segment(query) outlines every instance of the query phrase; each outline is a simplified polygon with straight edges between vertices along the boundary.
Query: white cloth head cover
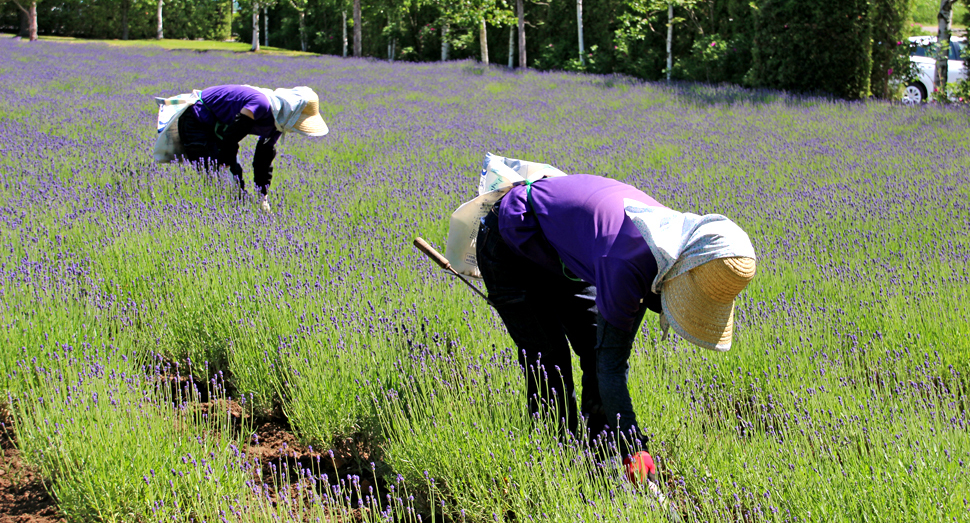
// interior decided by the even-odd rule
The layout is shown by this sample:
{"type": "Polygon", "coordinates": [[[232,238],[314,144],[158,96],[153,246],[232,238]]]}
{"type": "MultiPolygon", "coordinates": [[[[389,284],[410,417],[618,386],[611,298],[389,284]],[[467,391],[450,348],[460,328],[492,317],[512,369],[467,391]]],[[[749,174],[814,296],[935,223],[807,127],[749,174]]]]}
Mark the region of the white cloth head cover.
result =
{"type": "MultiPolygon", "coordinates": [[[[664,282],[668,281],[710,261],[722,258],[745,257],[757,259],[749,237],[739,226],[723,215],[717,214],[700,215],[680,212],[665,207],[649,206],[633,199],[624,199],[624,209],[648,244],[656,260],[658,271],[650,289],[655,293],[661,293],[664,282]]],[[[669,321],[666,315],[661,313],[661,326],[666,336],[669,321]]]]}
{"type": "Polygon", "coordinates": [[[309,98],[317,98],[310,87],[301,86],[290,89],[280,88],[273,90],[253,86],[249,86],[258,90],[267,96],[271,106],[277,130],[284,133],[294,131],[294,127],[300,119],[309,98]]]}

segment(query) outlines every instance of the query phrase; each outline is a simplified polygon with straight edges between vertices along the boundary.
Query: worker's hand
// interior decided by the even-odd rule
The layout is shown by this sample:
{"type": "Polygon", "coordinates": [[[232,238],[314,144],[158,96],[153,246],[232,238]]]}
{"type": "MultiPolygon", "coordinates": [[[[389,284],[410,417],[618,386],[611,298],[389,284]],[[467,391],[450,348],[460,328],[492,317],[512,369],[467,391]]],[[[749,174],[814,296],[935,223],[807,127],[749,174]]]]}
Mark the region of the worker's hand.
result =
{"type": "Polygon", "coordinates": [[[657,483],[657,468],[651,455],[645,451],[639,451],[631,457],[624,458],[623,463],[626,470],[627,478],[633,483],[639,485],[646,480],[657,483]]]}
{"type": "Polygon", "coordinates": [[[271,208],[268,202],[268,198],[267,195],[263,194],[261,198],[260,207],[262,211],[267,213],[271,212],[271,208]]]}

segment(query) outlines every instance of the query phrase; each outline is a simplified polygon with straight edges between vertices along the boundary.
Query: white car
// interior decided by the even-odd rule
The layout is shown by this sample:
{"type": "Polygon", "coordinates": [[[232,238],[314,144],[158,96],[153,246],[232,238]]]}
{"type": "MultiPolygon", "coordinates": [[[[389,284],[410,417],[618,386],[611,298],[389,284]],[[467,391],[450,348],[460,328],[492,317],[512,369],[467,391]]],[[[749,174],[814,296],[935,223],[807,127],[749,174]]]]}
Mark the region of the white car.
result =
{"type": "MultiPolygon", "coordinates": [[[[909,38],[910,41],[916,44],[912,52],[910,59],[919,72],[917,80],[907,85],[904,91],[902,101],[907,104],[918,104],[926,101],[935,88],[934,77],[936,63],[935,59],[937,38],[933,36],[920,36],[909,38]]],[[[948,83],[954,83],[967,79],[967,69],[962,57],[966,42],[966,38],[960,37],[951,37],[951,42],[948,60],[948,83]]]]}

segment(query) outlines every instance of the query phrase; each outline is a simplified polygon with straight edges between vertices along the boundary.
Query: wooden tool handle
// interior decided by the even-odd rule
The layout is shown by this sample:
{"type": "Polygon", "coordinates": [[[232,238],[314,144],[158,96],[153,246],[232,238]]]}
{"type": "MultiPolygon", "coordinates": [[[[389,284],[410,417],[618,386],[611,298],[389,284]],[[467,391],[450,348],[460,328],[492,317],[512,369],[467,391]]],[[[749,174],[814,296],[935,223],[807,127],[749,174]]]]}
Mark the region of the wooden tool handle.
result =
{"type": "Polygon", "coordinates": [[[450,262],[423,239],[420,237],[415,237],[413,244],[416,247],[437,263],[442,269],[451,270],[450,262]]]}

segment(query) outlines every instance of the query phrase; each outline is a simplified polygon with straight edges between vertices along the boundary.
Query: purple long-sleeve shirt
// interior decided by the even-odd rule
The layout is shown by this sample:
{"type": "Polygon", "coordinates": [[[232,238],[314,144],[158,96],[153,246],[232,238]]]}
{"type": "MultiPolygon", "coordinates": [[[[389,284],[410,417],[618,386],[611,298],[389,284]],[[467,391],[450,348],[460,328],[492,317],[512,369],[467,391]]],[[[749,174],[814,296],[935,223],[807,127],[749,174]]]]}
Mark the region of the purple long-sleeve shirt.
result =
{"type": "Polygon", "coordinates": [[[213,126],[218,122],[227,125],[232,123],[237,115],[244,109],[250,110],[254,117],[254,126],[249,133],[267,139],[269,145],[275,144],[281,134],[276,128],[272,108],[268,99],[263,93],[251,87],[240,85],[221,85],[202,89],[201,100],[191,108],[195,113],[198,119],[205,124],[213,126]]]}
{"type": "Polygon", "coordinates": [[[499,207],[499,228],[501,236],[513,251],[557,273],[563,273],[563,266],[581,279],[594,285],[597,289],[596,302],[599,311],[609,323],[628,332],[634,330],[638,311],[643,305],[660,313],[660,296],[651,292],[651,285],[657,274],[656,261],[646,241],[624,211],[623,198],[630,198],[651,206],[663,206],[654,199],[634,187],[612,179],[590,175],[578,174],[568,176],[542,179],[533,183],[530,203],[525,185],[516,186],[507,193],[499,207]]]}

